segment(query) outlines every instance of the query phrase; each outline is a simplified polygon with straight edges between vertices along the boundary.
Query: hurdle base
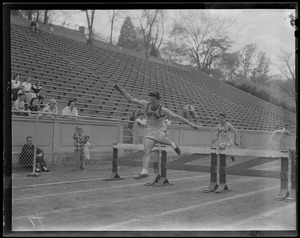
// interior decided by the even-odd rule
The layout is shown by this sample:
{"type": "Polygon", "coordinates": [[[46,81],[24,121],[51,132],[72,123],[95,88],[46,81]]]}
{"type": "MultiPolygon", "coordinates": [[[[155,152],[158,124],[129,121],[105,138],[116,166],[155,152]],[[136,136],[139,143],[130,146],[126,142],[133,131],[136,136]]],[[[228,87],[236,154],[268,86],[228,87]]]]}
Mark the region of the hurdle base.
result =
{"type": "Polygon", "coordinates": [[[286,189],[281,189],[278,195],[274,197],[273,201],[274,200],[276,200],[281,201],[287,198],[288,196],[289,198],[289,191],[286,189]]]}
{"type": "Polygon", "coordinates": [[[282,201],[289,202],[294,202],[296,199],[296,194],[295,189],[292,189],[288,196],[282,201]]]}
{"type": "Polygon", "coordinates": [[[215,191],[218,187],[218,184],[215,182],[211,182],[208,187],[209,188],[206,188],[203,192],[207,193],[215,191]]]}
{"type": "Polygon", "coordinates": [[[120,180],[124,180],[124,178],[122,178],[117,174],[119,173],[112,173],[110,177],[108,178],[103,179],[103,181],[111,181],[120,180]]]}
{"type": "Polygon", "coordinates": [[[154,174],[147,180],[150,182],[147,182],[143,185],[147,186],[151,186],[156,183],[158,183],[159,179],[160,181],[161,175],[159,174],[154,174]]]}
{"type": "Polygon", "coordinates": [[[218,188],[213,192],[218,193],[222,193],[232,191],[231,188],[230,190],[226,184],[220,184],[218,188]]]}
{"type": "Polygon", "coordinates": [[[161,177],[157,183],[154,183],[150,185],[154,187],[165,186],[170,185],[174,185],[174,184],[169,182],[167,178],[163,177],[161,177]]]}
{"type": "Polygon", "coordinates": [[[29,173],[31,174],[27,174],[26,177],[38,177],[41,175],[38,173],[29,173]]]}

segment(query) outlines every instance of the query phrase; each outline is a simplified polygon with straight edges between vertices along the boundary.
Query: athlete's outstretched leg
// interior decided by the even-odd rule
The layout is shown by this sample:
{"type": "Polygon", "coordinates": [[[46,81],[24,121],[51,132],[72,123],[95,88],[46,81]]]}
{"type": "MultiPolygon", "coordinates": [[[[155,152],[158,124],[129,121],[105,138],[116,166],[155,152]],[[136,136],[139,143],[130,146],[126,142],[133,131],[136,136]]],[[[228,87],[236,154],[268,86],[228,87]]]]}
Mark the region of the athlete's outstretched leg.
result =
{"type": "Polygon", "coordinates": [[[180,148],[173,142],[169,139],[166,132],[165,131],[161,131],[157,139],[158,142],[162,144],[168,145],[172,147],[179,156],[181,153],[180,148]]]}

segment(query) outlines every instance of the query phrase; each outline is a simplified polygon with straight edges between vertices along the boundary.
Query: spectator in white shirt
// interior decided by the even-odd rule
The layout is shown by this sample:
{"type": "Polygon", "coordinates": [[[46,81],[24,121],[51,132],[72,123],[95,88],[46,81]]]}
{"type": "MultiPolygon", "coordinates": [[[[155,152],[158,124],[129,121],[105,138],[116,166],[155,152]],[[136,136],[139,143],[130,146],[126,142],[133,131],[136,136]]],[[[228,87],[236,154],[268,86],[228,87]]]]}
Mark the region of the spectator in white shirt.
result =
{"type": "Polygon", "coordinates": [[[14,101],[18,99],[18,93],[20,93],[22,91],[21,88],[20,74],[16,74],[11,81],[11,88],[12,100],[14,101]]]}
{"type": "Polygon", "coordinates": [[[51,99],[49,103],[46,107],[43,108],[42,112],[43,112],[41,116],[48,116],[52,118],[53,119],[55,119],[56,118],[58,114],[58,110],[57,103],[55,99],[51,99]]]}
{"type": "Polygon", "coordinates": [[[286,150],[288,149],[286,145],[286,141],[287,137],[290,133],[289,126],[288,124],[285,124],[281,132],[280,143],[280,149],[282,150],[286,150]]]}
{"type": "Polygon", "coordinates": [[[75,100],[70,100],[68,104],[62,111],[61,116],[64,117],[71,117],[75,119],[78,117],[78,110],[77,112],[76,104],[75,100]]]}
{"type": "Polygon", "coordinates": [[[165,119],[164,123],[166,126],[170,126],[172,123],[172,122],[169,118],[169,116],[166,116],[165,119]]]}
{"type": "Polygon", "coordinates": [[[273,150],[280,150],[280,140],[282,132],[282,129],[281,131],[279,124],[272,133],[270,139],[270,149],[273,150]]]}
{"type": "Polygon", "coordinates": [[[26,75],[25,80],[21,85],[21,86],[23,93],[25,93],[26,102],[30,102],[32,97],[32,84],[30,82],[31,79],[28,75],[27,77],[26,75]]]}

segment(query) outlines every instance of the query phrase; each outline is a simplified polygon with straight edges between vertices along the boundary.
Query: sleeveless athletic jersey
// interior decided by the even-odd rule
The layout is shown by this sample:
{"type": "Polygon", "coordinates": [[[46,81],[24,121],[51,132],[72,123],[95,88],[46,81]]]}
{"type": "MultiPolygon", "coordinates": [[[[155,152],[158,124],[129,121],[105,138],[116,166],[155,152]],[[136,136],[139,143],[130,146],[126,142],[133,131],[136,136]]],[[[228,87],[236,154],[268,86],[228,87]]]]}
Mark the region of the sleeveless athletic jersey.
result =
{"type": "Polygon", "coordinates": [[[164,123],[164,119],[165,115],[161,115],[161,104],[159,104],[157,108],[154,110],[152,110],[149,104],[148,104],[147,108],[145,112],[147,116],[147,121],[148,129],[151,130],[157,130],[161,129],[165,130],[167,129],[164,123]]]}
{"type": "Polygon", "coordinates": [[[219,132],[220,141],[223,142],[229,142],[231,141],[231,137],[232,125],[228,122],[226,122],[223,127],[220,123],[217,127],[217,128],[219,132]]]}

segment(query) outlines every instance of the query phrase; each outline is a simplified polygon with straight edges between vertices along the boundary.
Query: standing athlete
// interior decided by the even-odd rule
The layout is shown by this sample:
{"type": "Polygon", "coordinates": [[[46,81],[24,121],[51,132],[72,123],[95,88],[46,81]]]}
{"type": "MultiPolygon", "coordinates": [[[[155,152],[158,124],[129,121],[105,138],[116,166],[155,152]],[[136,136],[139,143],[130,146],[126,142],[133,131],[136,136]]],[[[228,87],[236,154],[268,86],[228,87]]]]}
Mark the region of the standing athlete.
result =
{"type": "MultiPolygon", "coordinates": [[[[212,140],[212,144],[214,144],[219,138],[219,144],[218,146],[220,150],[224,150],[227,147],[232,147],[231,133],[234,133],[234,144],[237,145],[238,145],[237,138],[238,140],[238,132],[226,119],[226,114],[222,113],[219,114],[219,119],[220,123],[217,126],[217,133],[216,138],[212,140]]],[[[235,160],[234,156],[231,156],[232,161],[236,161],[235,160]]]]}
{"type": "Polygon", "coordinates": [[[160,96],[158,92],[149,93],[149,97],[148,101],[135,98],[128,93],[122,89],[117,84],[113,87],[122,94],[121,95],[125,98],[130,102],[144,106],[147,119],[147,133],[145,137],[144,143],[144,147],[143,164],[142,172],[132,178],[139,179],[148,177],[148,168],[150,160],[150,153],[156,143],[159,143],[171,146],[179,156],[181,153],[179,147],[167,137],[167,128],[164,122],[166,116],[176,119],[192,127],[193,129],[198,130],[198,126],[192,123],[168,109],[160,104],[160,96]]]}

